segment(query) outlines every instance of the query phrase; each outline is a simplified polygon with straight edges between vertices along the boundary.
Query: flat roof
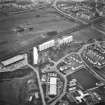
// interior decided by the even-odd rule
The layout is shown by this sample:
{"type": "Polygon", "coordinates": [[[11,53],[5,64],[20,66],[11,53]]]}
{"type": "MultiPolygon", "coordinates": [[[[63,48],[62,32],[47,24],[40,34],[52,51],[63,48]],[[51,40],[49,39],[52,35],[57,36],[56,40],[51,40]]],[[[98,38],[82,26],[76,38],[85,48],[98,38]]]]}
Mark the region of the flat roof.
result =
{"type": "Polygon", "coordinates": [[[57,78],[55,77],[51,77],[50,80],[50,84],[52,85],[56,85],[57,83],[57,78]]]}
{"type": "Polygon", "coordinates": [[[50,89],[49,94],[52,95],[56,95],[57,93],[57,78],[55,77],[51,77],[50,80],[50,89]]]}

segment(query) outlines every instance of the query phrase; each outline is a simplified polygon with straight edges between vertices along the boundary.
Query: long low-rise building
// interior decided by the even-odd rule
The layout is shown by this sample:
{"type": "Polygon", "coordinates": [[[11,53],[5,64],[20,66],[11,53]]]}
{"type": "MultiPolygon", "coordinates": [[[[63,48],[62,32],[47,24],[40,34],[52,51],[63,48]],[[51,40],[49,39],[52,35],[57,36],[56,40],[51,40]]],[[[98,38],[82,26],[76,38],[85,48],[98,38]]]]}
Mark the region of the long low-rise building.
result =
{"type": "Polygon", "coordinates": [[[51,77],[50,80],[50,86],[49,91],[49,95],[57,95],[57,78],[55,77],[51,77]]]}

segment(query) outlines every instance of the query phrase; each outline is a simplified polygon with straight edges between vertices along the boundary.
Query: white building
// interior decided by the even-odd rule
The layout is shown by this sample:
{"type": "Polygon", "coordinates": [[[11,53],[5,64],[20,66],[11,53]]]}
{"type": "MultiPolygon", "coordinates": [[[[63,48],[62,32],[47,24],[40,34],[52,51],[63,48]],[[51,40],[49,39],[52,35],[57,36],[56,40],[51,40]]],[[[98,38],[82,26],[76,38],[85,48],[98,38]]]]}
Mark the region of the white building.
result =
{"type": "Polygon", "coordinates": [[[26,59],[27,55],[28,54],[24,54],[22,55],[18,55],[9,59],[6,60],[1,62],[4,66],[7,66],[17,62],[22,60],[26,59]]]}
{"type": "Polygon", "coordinates": [[[68,36],[64,37],[62,39],[58,39],[58,43],[61,44],[65,44],[69,43],[73,41],[73,36],[68,36]]]}
{"type": "Polygon", "coordinates": [[[39,50],[40,51],[41,51],[54,46],[55,45],[55,41],[53,40],[49,40],[51,41],[48,41],[38,46],[39,50]]]}
{"type": "Polygon", "coordinates": [[[50,78],[50,82],[49,93],[47,94],[52,95],[57,95],[57,78],[56,77],[52,77],[50,78]]]}
{"type": "Polygon", "coordinates": [[[38,54],[38,49],[35,47],[33,47],[33,64],[37,64],[38,62],[39,55],[38,54]]]}

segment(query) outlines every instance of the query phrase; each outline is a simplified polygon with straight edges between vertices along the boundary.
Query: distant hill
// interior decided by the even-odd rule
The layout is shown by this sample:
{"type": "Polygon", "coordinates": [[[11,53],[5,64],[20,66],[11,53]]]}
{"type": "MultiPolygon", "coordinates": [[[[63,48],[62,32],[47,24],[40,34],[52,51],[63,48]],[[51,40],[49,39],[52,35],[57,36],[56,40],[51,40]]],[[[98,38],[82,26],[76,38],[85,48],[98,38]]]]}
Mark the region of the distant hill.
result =
{"type": "Polygon", "coordinates": [[[33,0],[0,0],[0,3],[10,3],[23,2],[29,2],[27,3],[32,2],[33,2],[33,0]]]}

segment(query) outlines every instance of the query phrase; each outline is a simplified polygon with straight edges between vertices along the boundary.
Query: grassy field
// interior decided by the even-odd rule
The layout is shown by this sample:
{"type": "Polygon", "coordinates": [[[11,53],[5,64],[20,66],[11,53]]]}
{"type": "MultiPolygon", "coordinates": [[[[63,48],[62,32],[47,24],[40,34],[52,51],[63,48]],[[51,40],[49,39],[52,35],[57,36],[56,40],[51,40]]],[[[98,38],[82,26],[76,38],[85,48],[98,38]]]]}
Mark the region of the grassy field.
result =
{"type": "Polygon", "coordinates": [[[10,55],[11,53],[15,53],[15,51],[23,50],[24,47],[27,48],[34,44],[41,43],[42,41],[47,39],[51,37],[43,37],[42,34],[50,31],[55,31],[60,32],[64,30],[69,29],[78,25],[78,24],[71,21],[69,21],[65,19],[58,14],[57,14],[55,10],[51,8],[46,9],[34,10],[34,11],[21,14],[19,14],[6,18],[2,19],[0,22],[0,54],[0,58],[7,56],[5,55],[10,55]],[[33,30],[31,31],[25,31],[21,33],[17,33],[13,31],[16,27],[20,27],[18,26],[32,26],[33,28],[33,30]]]}

